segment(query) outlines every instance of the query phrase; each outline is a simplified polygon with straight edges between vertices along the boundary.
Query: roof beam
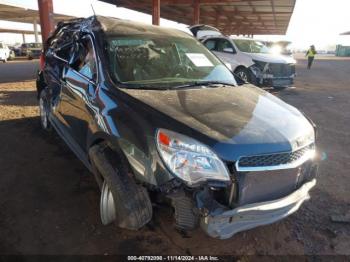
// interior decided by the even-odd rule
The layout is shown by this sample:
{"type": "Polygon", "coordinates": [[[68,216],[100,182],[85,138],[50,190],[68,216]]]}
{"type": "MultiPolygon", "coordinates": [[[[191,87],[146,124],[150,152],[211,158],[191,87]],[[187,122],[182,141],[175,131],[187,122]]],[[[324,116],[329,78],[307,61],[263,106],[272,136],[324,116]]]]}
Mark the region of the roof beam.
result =
{"type": "Polygon", "coordinates": [[[160,0],[152,0],[152,24],[155,25],[159,25],[160,23],[160,0]]]}
{"type": "MultiPolygon", "coordinates": [[[[193,24],[198,22],[214,26],[221,30],[229,32],[234,29],[235,34],[239,29],[241,34],[256,34],[256,32],[266,33],[281,34],[285,33],[287,27],[294,9],[295,4],[295,0],[160,0],[161,17],[168,19],[187,24],[193,24]],[[195,4],[200,6],[196,11],[200,11],[200,22],[198,18],[199,14],[195,14],[195,4]]],[[[152,0],[102,0],[102,1],[115,4],[120,7],[130,8],[134,10],[147,13],[152,14],[152,0]]]]}
{"type": "MultiPolygon", "coordinates": [[[[233,3],[245,2],[246,1],[238,0],[200,0],[200,4],[203,5],[216,5],[224,3],[232,4],[233,3]]],[[[162,4],[179,5],[190,5],[192,1],[190,0],[162,0],[162,4]]],[[[267,0],[253,0],[256,2],[262,2],[267,0]]]]}
{"type": "MultiPolygon", "coordinates": [[[[33,34],[34,36],[34,31],[30,30],[24,30],[16,29],[0,28],[0,33],[8,33],[23,34],[33,34]]],[[[40,31],[37,32],[40,34],[40,31]]]]}
{"type": "Polygon", "coordinates": [[[198,24],[199,24],[200,16],[200,0],[193,0],[193,19],[192,23],[193,25],[198,24]]]}
{"type": "MultiPolygon", "coordinates": [[[[199,4],[202,5],[212,5],[235,4],[244,3],[247,1],[241,0],[199,0],[199,4]]],[[[118,6],[127,6],[131,8],[146,7],[150,7],[152,3],[150,2],[133,2],[122,0],[120,1],[116,0],[115,3],[118,6]]],[[[189,6],[193,5],[193,1],[191,0],[161,0],[161,5],[178,5],[189,6]]],[[[255,2],[265,2],[269,0],[267,0],[252,0],[255,2]]]]}
{"type": "Polygon", "coordinates": [[[275,26],[277,25],[276,19],[275,8],[274,4],[274,0],[271,0],[271,3],[273,14],[275,26]]]}

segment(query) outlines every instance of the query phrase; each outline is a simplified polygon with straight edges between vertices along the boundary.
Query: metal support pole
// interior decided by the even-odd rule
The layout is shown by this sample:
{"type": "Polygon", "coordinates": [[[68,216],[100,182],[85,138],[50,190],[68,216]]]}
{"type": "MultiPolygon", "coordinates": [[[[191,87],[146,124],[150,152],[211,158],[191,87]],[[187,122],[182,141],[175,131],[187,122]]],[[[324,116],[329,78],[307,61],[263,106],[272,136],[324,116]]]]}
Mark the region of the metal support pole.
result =
{"type": "Polygon", "coordinates": [[[200,0],[193,0],[193,22],[192,20],[193,25],[198,24],[199,24],[200,16],[200,0]]]}
{"type": "Polygon", "coordinates": [[[34,30],[35,42],[38,43],[39,41],[38,30],[38,26],[36,18],[33,23],[34,30]]]}
{"type": "Polygon", "coordinates": [[[42,38],[42,42],[44,43],[48,37],[50,33],[54,28],[53,9],[53,5],[52,0],[38,0],[39,11],[40,17],[40,21],[42,38]]]}
{"type": "Polygon", "coordinates": [[[159,25],[160,23],[160,0],[153,0],[152,3],[152,24],[155,25],[159,25]]]}
{"type": "Polygon", "coordinates": [[[27,42],[25,40],[25,35],[26,34],[22,33],[22,39],[23,43],[27,42]]]}

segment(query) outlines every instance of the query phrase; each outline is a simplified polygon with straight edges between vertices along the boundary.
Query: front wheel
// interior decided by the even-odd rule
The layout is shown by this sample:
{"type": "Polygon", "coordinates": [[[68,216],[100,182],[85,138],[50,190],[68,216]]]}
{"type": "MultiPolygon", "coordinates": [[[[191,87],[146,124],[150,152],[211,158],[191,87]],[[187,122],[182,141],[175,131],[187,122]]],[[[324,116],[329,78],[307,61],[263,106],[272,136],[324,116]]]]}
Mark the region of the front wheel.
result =
{"type": "Polygon", "coordinates": [[[119,227],[134,230],[136,230],[142,227],[150,221],[152,217],[152,205],[147,190],[140,185],[136,184],[127,167],[125,161],[121,156],[113,151],[105,144],[100,144],[92,147],[89,151],[89,155],[93,166],[94,172],[98,172],[97,176],[101,175],[103,182],[101,191],[100,208],[101,221],[105,225],[109,224],[114,221],[119,227]]]}
{"type": "Polygon", "coordinates": [[[235,72],[235,73],[239,78],[245,82],[251,82],[251,77],[250,72],[245,68],[242,67],[238,68],[235,72]]]}

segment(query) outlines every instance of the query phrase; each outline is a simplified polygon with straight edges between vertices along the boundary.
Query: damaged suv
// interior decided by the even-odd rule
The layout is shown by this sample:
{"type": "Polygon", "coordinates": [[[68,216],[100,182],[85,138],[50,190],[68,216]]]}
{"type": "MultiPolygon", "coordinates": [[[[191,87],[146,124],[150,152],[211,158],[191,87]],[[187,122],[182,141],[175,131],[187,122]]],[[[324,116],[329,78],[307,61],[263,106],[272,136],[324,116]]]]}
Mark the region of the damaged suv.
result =
{"type": "Polygon", "coordinates": [[[48,131],[52,126],[94,175],[101,190],[100,214],[103,225],[115,222],[120,227],[130,229],[140,229],[152,219],[152,203],[169,203],[174,210],[175,226],[182,230],[190,230],[200,226],[210,236],[223,239],[228,238],[240,231],[277,221],[295,212],[309,197],[309,191],[315,186],[317,167],[315,156],[315,127],[302,113],[274,96],[249,84],[238,85],[232,72],[195,38],[181,31],[116,19],[97,16],[84,19],[77,19],[60,23],[45,45],[37,86],[42,127],[48,131]]]}
{"type": "Polygon", "coordinates": [[[290,56],[279,54],[275,54],[273,49],[268,47],[263,42],[251,38],[247,38],[222,35],[220,31],[213,27],[205,25],[195,25],[190,28],[191,32],[210,50],[224,62],[230,65],[232,71],[242,79],[257,86],[282,87],[292,86],[296,74],[295,69],[296,60],[290,56]]]}

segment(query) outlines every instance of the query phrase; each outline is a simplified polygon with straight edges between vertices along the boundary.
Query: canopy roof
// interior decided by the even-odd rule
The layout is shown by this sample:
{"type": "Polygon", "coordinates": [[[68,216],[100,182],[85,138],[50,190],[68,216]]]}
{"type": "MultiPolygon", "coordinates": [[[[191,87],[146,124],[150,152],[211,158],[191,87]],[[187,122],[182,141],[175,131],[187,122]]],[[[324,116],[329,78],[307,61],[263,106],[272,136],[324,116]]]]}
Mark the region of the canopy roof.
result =
{"type": "MultiPolygon", "coordinates": [[[[40,21],[39,14],[38,10],[24,8],[10,4],[5,4],[1,3],[0,6],[0,20],[12,21],[13,22],[33,23],[35,20],[39,22],[40,21]]],[[[56,22],[73,18],[73,17],[65,15],[59,14],[54,14],[54,19],[56,22]]]]}
{"type": "MultiPolygon", "coordinates": [[[[24,34],[34,34],[36,33],[32,30],[28,30],[14,29],[0,28],[0,33],[9,33],[24,34]]],[[[38,33],[40,34],[40,30],[38,33]]]]}
{"type": "MultiPolygon", "coordinates": [[[[296,0],[198,0],[200,5],[200,23],[210,25],[215,27],[225,34],[285,34],[295,5],[296,0]]],[[[192,24],[194,0],[160,0],[160,17],[190,25],[192,24]]],[[[119,7],[123,7],[149,14],[152,14],[152,0],[100,0],[105,2],[114,4],[119,7]]]]}

